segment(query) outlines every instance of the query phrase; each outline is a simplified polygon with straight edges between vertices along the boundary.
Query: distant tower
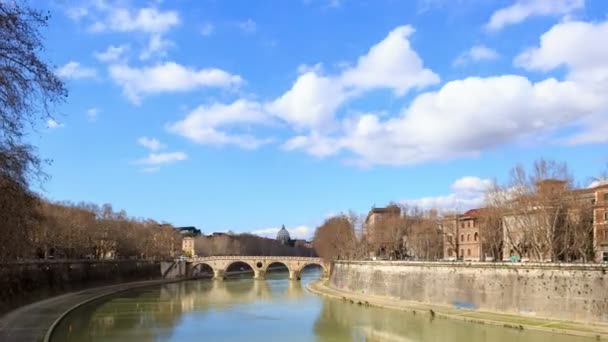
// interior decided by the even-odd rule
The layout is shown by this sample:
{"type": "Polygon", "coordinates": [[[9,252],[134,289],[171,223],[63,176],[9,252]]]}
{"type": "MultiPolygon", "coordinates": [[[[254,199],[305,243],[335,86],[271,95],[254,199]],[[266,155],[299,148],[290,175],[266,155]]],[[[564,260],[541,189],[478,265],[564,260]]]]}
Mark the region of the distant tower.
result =
{"type": "Polygon", "coordinates": [[[285,245],[289,244],[290,240],[290,235],[288,231],[286,229],[284,225],[282,225],[282,227],[277,234],[276,240],[280,242],[281,244],[285,245]]]}

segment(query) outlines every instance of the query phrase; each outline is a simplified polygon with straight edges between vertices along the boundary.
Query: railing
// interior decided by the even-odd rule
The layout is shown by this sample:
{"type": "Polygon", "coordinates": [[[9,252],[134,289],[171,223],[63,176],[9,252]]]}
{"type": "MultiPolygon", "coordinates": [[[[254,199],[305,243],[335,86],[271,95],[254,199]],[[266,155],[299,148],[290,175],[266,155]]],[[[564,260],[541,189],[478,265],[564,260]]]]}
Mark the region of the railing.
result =
{"type": "Polygon", "coordinates": [[[187,260],[192,260],[196,261],[205,260],[241,260],[246,259],[267,260],[292,260],[321,261],[321,258],[315,257],[307,257],[301,256],[303,257],[293,256],[210,256],[206,257],[187,258],[187,260]]]}

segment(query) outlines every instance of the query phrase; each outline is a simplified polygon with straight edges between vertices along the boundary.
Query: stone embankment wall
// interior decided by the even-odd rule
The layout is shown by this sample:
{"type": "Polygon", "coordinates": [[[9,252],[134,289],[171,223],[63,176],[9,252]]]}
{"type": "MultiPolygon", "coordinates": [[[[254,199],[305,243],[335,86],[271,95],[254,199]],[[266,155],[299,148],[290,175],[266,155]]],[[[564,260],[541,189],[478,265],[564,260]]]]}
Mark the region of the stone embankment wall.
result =
{"type": "Polygon", "coordinates": [[[334,265],[330,279],[330,286],[340,290],[364,294],[389,297],[404,300],[478,310],[584,322],[599,322],[608,323],[608,265],[521,264],[501,263],[442,263],[373,261],[338,261],[334,265]]]}
{"type": "Polygon", "coordinates": [[[0,264],[0,312],[5,312],[15,307],[51,296],[70,291],[78,290],[93,286],[132,281],[161,278],[159,262],[149,262],[129,260],[124,261],[67,261],[17,262],[0,264]]]}

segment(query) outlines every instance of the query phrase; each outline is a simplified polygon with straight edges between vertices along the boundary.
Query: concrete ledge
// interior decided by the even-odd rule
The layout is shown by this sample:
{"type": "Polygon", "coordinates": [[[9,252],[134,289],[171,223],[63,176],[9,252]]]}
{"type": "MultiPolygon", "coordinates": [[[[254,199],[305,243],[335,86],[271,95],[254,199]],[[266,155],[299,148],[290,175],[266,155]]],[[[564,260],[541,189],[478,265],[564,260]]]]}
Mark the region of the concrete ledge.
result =
{"type": "Polygon", "coordinates": [[[428,267],[460,267],[469,268],[472,266],[478,268],[505,269],[541,269],[564,270],[584,270],[603,271],[606,275],[608,272],[608,264],[597,264],[551,263],[529,262],[488,262],[466,261],[413,261],[391,260],[336,260],[339,264],[386,266],[405,266],[428,267]]]}
{"type": "Polygon", "coordinates": [[[353,304],[371,306],[387,309],[420,313],[452,319],[481,324],[489,324],[522,330],[529,330],[595,338],[597,340],[608,340],[608,324],[585,324],[567,321],[551,320],[504,314],[475,310],[471,310],[407,301],[394,298],[365,295],[340,290],[330,287],[327,280],[318,280],[307,285],[307,289],[315,294],[349,302],[353,304]]]}
{"type": "Polygon", "coordinates": [[[57,325],[68,313],[81,306],[90,302],[113,294],[132,289],[177,282],[181,281],[186,279],[182,279],[166,280],[160,279],[117,284],[92,288],[76,292],[69,293],[53,297],[21,307],[8,313],[0,318],[0,341],[7,342],[11,341],[26,342],[30,341],[34,342],[45,341],[49,341],[53,330],[57,325]]]}

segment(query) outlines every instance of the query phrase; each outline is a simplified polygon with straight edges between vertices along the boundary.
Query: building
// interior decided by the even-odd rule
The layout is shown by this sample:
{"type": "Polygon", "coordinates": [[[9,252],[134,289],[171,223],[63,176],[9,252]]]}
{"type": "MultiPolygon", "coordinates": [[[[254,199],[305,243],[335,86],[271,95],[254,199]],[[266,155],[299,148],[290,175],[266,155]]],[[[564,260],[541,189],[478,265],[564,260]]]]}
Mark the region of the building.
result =
{"type": "Polygon", "coordinates": [[[313,246],[311,242],[303,239],[298,239],[294,240],[294,247],[307,248],[313,248],[313,246]]]}
{"type": "Polygon", "coordinates": [[[289,232],[287,231],[284,225],[282,225],[282,227],[278,232],[276,238],[276,240],[280,242],[283,245],[290,245],[290,243],[291,241],[289,232]]]}
{"type": "Polygon", "coordinates": [[[190,257],[194,257],[196,256],[195,249],[195,241],[194,237],[188,236],[184,236],[182,239],[182,248],[183,254],[190,257]]]}
{"type": "Polygon", "coordinates": [[[195,238],[201,235],[202,231],[193,226],[189,226],[185,227],[179,227],[175,228],[182,236],[182,254],[192,257],[196,256],[195,245],[195,238]]]}
{"type": "Polygon", "coordinates": [[[541,181],[536,184],[536,193],[514,199],[513,202],[524,202],[515,208],[511,208],[502,216],[503,244],[503,260],[510,260],[549,261],[554,260],[572,261],[581,259],[598,262],[608,261],[608,183],[598,184],[592,187],[583,189],[568,189],[566,181],[551,179],[541,181]],[[574,255],[563,242],[566,238],[577,242],[580,250],[585,252],[583,257],[578,253],[574,255]],[[551,244],[547,243],[530,243],[530,241],[542,240],[543,236],[554,236],[554,240],[551,244]]]}
{"type": "Polygon", "coordinates": [[[401,218],[401,208],[396,205],[390,205],[386,207],[372,208],[369,212],[365,220],[363,230],[363,238],[371,248],[368,252],[370,257],[385,256],[391,252],[389,246],[393,245],[394,236],[388,232],[390,227],[394,224],[398,224],[397,219],[401,218]]]}
{"type": "Polygon", "coordinates": [[[604,183],[592,188],[593,194],[593,230],[595,257],[596,262],[608,262],[608,183],[604,183]]]}
{"type": "Polygon", "coordinates": [[[443,232],[443,239],[444,259],[451,260],[481,261],[492,258],[485,254],[481,237],[483,221],[483,214],[484,208],[480,209],[472,209],[460,215],[458,214],[446,215],[440,222],[440,227],[443,232]]]}

